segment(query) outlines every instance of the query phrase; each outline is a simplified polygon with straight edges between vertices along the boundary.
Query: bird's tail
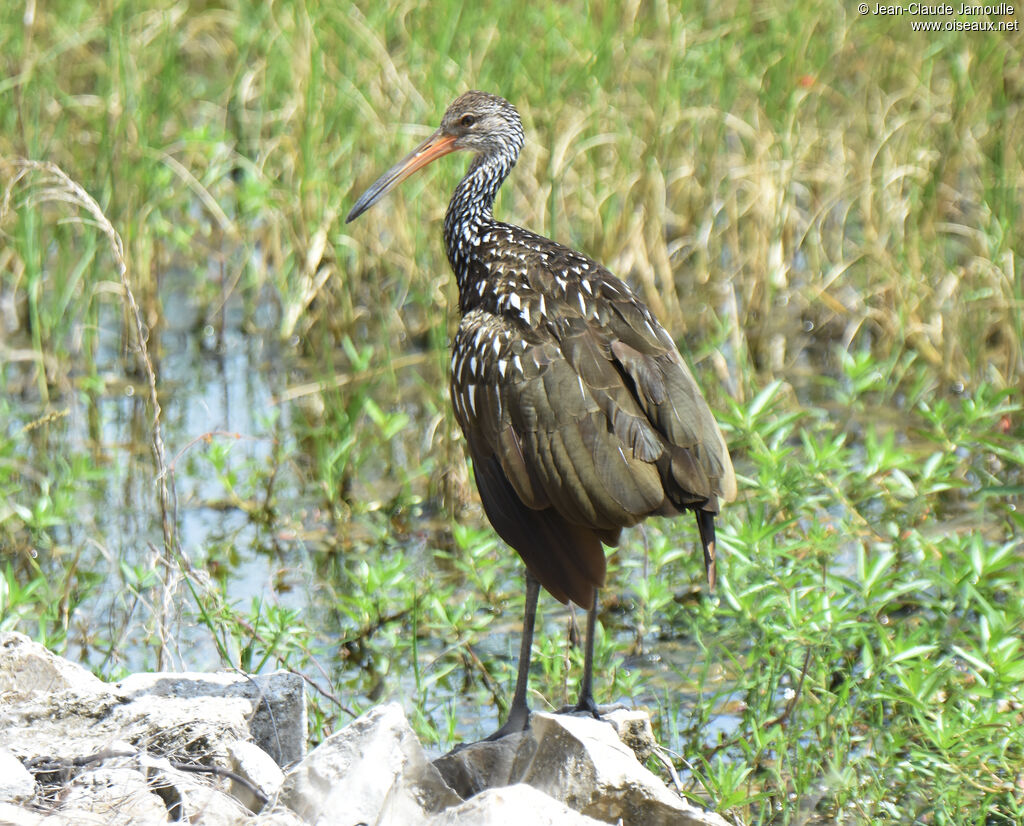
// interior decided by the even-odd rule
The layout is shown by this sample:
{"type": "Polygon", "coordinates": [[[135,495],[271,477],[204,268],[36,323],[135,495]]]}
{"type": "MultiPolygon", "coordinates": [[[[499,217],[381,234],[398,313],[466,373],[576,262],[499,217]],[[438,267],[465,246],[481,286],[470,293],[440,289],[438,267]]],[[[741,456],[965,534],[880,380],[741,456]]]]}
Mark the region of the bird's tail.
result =
{"type": "Polygon", "coordinates": [[[713,590],[716,582],[716,563],[715,559],[716,545],[716,537],[714,521],[715,513],[698,507],[695,511],[699,532],[703,547],[704,559],[709,590],[713,590]]]}

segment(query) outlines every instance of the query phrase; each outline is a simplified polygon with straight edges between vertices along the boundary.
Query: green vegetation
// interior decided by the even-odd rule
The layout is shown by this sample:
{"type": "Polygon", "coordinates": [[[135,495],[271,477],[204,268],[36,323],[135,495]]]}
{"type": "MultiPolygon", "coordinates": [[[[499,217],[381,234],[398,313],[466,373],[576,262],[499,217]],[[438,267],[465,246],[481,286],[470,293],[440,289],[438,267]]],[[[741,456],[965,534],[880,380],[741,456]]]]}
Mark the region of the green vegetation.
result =
{"type": "MultiPolygon", "coordinates": [[[[1024,400],[1024,43],[1018,33],[912,33],[908,18],[862,16],[835,3],[687,5],[655,3],[454,4],[64,1],[60,4],[6,3],[0,9],[0,629],[22,631],[110,678],[142,668],[292,668],[309,677],[315,740],[381,698],[400,697],[423,737],[441,749],[492,730],[511,692],[522,603],[521,565],[489,530],[476,503],[445,387],[455,291],[440,242],[440,218],[464,160],[451,158],[412,180],[353,227],[341,223],[356,194],[435,125],[449,99],[474,86],[504,94],[523,114],[529,142],[496,212],[580,248],[635,284],[682,345],[725,428],[741,479],[741,497],[722,514],[719,590],[706,595],[692,520],[656,521],[631,532],[613,557],[597,649],[598,698],[649,706],[688,793],[744,823],[1016,824],[1024,818],[1024,400]]],[[[557,707],[573,696],[582,661],[566,630],[568,612],[542,601],[532,704],[557,707]]]]}

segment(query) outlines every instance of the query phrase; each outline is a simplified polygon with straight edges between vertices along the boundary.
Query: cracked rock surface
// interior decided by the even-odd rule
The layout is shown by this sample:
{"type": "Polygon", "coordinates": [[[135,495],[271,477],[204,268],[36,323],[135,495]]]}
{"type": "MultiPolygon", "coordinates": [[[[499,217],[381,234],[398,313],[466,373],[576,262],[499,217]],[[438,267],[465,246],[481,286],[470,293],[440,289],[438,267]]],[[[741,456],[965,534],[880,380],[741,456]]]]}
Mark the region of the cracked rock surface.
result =
{"type": "Polygon", "coordinates": [[[511,823],[551,826],[621,823],[625,826],[727,826],[724,819],[685,800],[640,763],[658,750],[645,712],[619,710],[598,721],[588,716],[533,714],[527,731],[492,742],[469,744],[431,762],[397,702],[376,706],[306,754],[306,710],[302,679],[288,672],[256,676],[237,674],[138,674],[110,684],[17,633],[3,633],[0,640],[0,822],[16,826],[98,824],[134,826],[181,821],[210,826],[322,826],[359,823],[440,826],[504,826],[511,823]]]}

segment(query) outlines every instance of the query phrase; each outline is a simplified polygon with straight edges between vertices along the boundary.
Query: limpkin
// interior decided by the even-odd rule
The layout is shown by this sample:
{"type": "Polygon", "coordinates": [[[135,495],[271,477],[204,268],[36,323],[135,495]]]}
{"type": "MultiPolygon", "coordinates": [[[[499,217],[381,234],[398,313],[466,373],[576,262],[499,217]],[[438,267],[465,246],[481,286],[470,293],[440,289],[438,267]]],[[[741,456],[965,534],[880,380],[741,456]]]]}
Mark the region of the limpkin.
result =
{"type": "Polygon", "coordinates": [[[493,738],[528,726],[527,686],[536,609],[540,586],[564,604],[571,600],[588,611],[583,675],[576,709],[598,714],[592,691],[593,650],[598,589],[604,585],[607,565],[603,545],[616,546],[622,529],[651,516],[695,512],[710,588],[715,580],[715,514],[736,492],[735,476],[723,436],[672,338],[630,287],[593,260],[552,240],[495,219],[491,211],[497,192],[517,160],[525,138],[517,109],[502,97],[471,90],[450,104],[437,130],[365,191],[346,218],[351,222],[412,173],[448,153],[463,149],[475,155],[448,205],[443,232],[448,260],[457,280],[461,319],[452,347],[450,391],[456,417],[466,439],[483,508],[496,532],[519,553],[526,567],[526,605],[516,685],[507,720],[493,738]]]}

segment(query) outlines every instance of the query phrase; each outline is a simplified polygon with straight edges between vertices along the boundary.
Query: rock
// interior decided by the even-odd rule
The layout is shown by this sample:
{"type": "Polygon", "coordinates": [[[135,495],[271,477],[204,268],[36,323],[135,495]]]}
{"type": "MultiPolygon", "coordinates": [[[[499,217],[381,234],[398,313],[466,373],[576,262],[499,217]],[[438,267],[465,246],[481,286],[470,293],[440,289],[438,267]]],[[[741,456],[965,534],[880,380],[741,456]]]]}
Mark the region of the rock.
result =
{"type": "Polygon", "coordinates": [[[152,791],[146,778],[137,769],[126,767],[101,767],[82,772],[74,778],[63,794],[59,814],[82,823],[97,822],[117,826],[154,826],[168,823],[168,811],[162,799],[152,791]]]}
{"type": "Polygon", "coordinates": [[[12,803],[23,803],[32,799],[36,792],[36,782],[33,776],[14,755],[5,749],[0,749],[0,800],[12,803]]]}
{"type": "Polygon", "coordinates": [[[393,703],[375,708],[330,737],[287,774],[279,800],[312,824],[406,824],[421,823],[448,807],[460,804],[461,800],[445,783],[437,769],[428,761],[400,706],[393,703]]]}
{"type": "Polygon", "coordinates": [[[621,823],[625,826],[668,826],[727,826],[722,818],[690,804],[668,789],[657,777],[638,762],[637,755],[620,740],[618,730],[639,753],[649,757],[656,747],[648,716],[645,712],[618,710],[610,713],[611,721],[564,714],[531,714],[529,731],[492,742],[481,742],[462,747],[434,761],[445,780],[463,797],[482,796],[487,789],[524,783],[569,806],[573,810],[604,822],[621,823]]]}
{"type": "Polygon", "coordinates": [[[234,826],[240,823],[249,815],[249,811],[226,790],[227,781],[214,775],[189,772],[171,766],[167,760],[147,758],[143,761],[149,766],[148,780],[151,786],[162,799],[165,805],[164,819],[192,823],[200,823],[204,826],[234,826]]]}
{"type": "MultiPolygon", "coordinates": [[[[160,822],[167,822],[168,813],[203,824],[241,823],[251,812],[228,793],[232,783],[224,777],[182,771],[171,763],[236,770],[269,796],[279,788],[284,776],[268,754],[248,741],[256,736],[284,760],[297,760],[305,750],[306,713],[302,678],[286,673],[252,677],[236,674],[195,675],[141,674],[110,685],[56,656],[21,634],[0,634],[0,713],[12,769],[0,771],[3,781],[20,780],[24,792],[7,794],[7,799],[61,800],[60,807],[48,812],[48,823],[120,822],[145,824],[154,820],[158,803],[160,822]],[[45,759],[31,771],[26,774],[23,761],[45,759]]],[[[246,804],[258,808],[263,804],[248,790],[246,804]]]]}
{"type": "Polygon", "coordinates": [[[587,815],[606,822],[652,826],[729,826],[724,819],[690,804],[671,791],[651,772],[640,764],[631,750],[620,741],[613,726],[603,721],[581,716],[536,713],[531,716],[531,737],[524,740],[517,754],[512,775],[587,815]]]}
{"type": "Polygon", "coordinates": [[[41,693],[72,691],[78,694],[87,694],[102,690],[107,685],[82,667],[52,653],[23,634],[15,632],[0,633],[0,694],[8,704],[41,693]]]}
{"type": "Polygon", "coordinates": [[[105,690],[85,695],[65,690],[50,694],[36,694],[14,705],[0,697],[0,708],[5,718],[4,727],[9,749],[20,759],[63,756],[83,757],[106,751],[113,741],[125,741],[136,749],[148,749],[160,754],[176,755],[177,759],[204,762],[218,760],[226,766],[225,741],[245,739],[249,736],[248,716],[252,711],[252,703],[240,697],[228,698],[201,697],[194,699],[141,697],[131,701],[105,690]]]}
{"type": "Polygon", "coordinates": [[[603,826],[602,822],[576,812],[533,787],[524,783],[487,790],[458,806],[451,808],[427,821],[427,826],[507,826],[512,823],[524,826],[603,826]]]}
{"type": "MultiPolygon", "coordinates": [[[[481,741],[460,747],[434,761],[445,780],[462,798],[467,799],[488,788],[516,783],[523,778],[513,775],[514,762],[527,732],[507,736],[496,741],[481,741]]],[[[602,716],[602,721],[611,723],[620,740],[632,750],[638,761],[643,762],[657,749],[649,715],[641,710],[618,708],[602,716]]]]}
{"type": "Polygon", "coordinates": [[[610,722],[614,728],[621,742],[632,750],[638,761],[642,764],[656,751],[658,747],[651,724],[650,716],[644,711],[636,709],[618,708],[602,716],[602,720],[610,722]]]}
{"type": "Polygon", "coordinates": [[[485,790],[518,783],[527,784],[581,813],[604,822],[657,826],[668,823],[680,826],[727,826],[721,817],[687,803],[637,761],[637,753],[649,756],[656,747],[648,715],[644,711],[616,710],[600,720],[584,716],[532,713],[528,733],[507,736],[496,742],[481,742],[462,747],[434,761],[447,783],[466,799],[485,790]],[[629,749],[620,739],[621,735],[633,746],[629,749]]]}
{"type": "Polygon", "coordinates": [[[232,770],[247,780],[263,794],[263,800],[259,799],[252,790],[233,780],[230,789],[232,794],[252,812],[259,812],[264,806],[266,801],[274,798],[283,784],[284,775],[277,763],[264,751],[252,742],[236,741],[228,745],[227,749],[232,770]]]}
{"type": "MultiPolygon", "coordinates": [[[[42,826],[47,815],[6,802],[0,801],[0,823],[4,826],[42,826]]],[[[51,820],[45,826],[58,826],[60,820],[51,820]]]]}
{"type": "Polygon", "coordinates": [[[279,805],[246,819],[242,822],[242,826],[308,826],[307,821],[285,807],[279,805]]]}
{"type": "Polygon", "coordinates": [[[524,739],[529,739],[529,732],[520,732],[508,735],[496,741],[482,741],[461,746],[434,761],[434,765],[439,771],[446,783],[463,799],[468,799],[490,788],[510,785],[518,782],[519,778],[512,775],[516,757],[524,739]]]}
{"type": "Polygon", "coordinates": [[[243,700],[250,706],[248,729],[253,741],[284,768],[301,760],[306,750],[307,717],[304,684],[301,676],[284,671],[278,672],[255,676],[236,673],[143,673],[133,675],[112,686],[112,690],[129,699],[150,702],[152,698],[183,699],[191,703],[207,698],[219,701],[231,698],[243,700]]]}
{"type": "Polygon", "coordinates": [[[280,673],[253,677],[237,674],[189,675],[155,674],[137,675],[110,685],[56,656],[21,634],[0,634],[0,687],[0,711],[4,716],[4,735],[14,756],[23,761],[30,758],[63,756],[84,757],[107,751],[113,741],[127,741],[129,749],[144,750],[182,760],[229,767],[226,743],[254,739],[265,750],[286,763],[296,762],[304,754],[306,719],[303,681],[294,674],[280,673]]]}
{"type": "Polygon", "coordinates": [[[724,819],[688,804],[639,763],[657,750],[647,714],[619,710],[600,721],[584,716],[533,714],[528,732],[461,748],[431,764],[397,703],[375,708],[329,738],[284,776],[278,764],[298,760],[305,748],[305,706],[302,680],[287,673],[252,678],[236,674],[137,674],[111,686],[18,634],[0,634],[0,711],[5,750],[0,749],[0,823],[17,826],[110,824],[138,826],[175,821],[210,826],[353,826],[358,823],[441,826],[618,823],[624,826],[725,826],[724,819]],[[230,770],[259,790],[227,775],[230,770]]]}

